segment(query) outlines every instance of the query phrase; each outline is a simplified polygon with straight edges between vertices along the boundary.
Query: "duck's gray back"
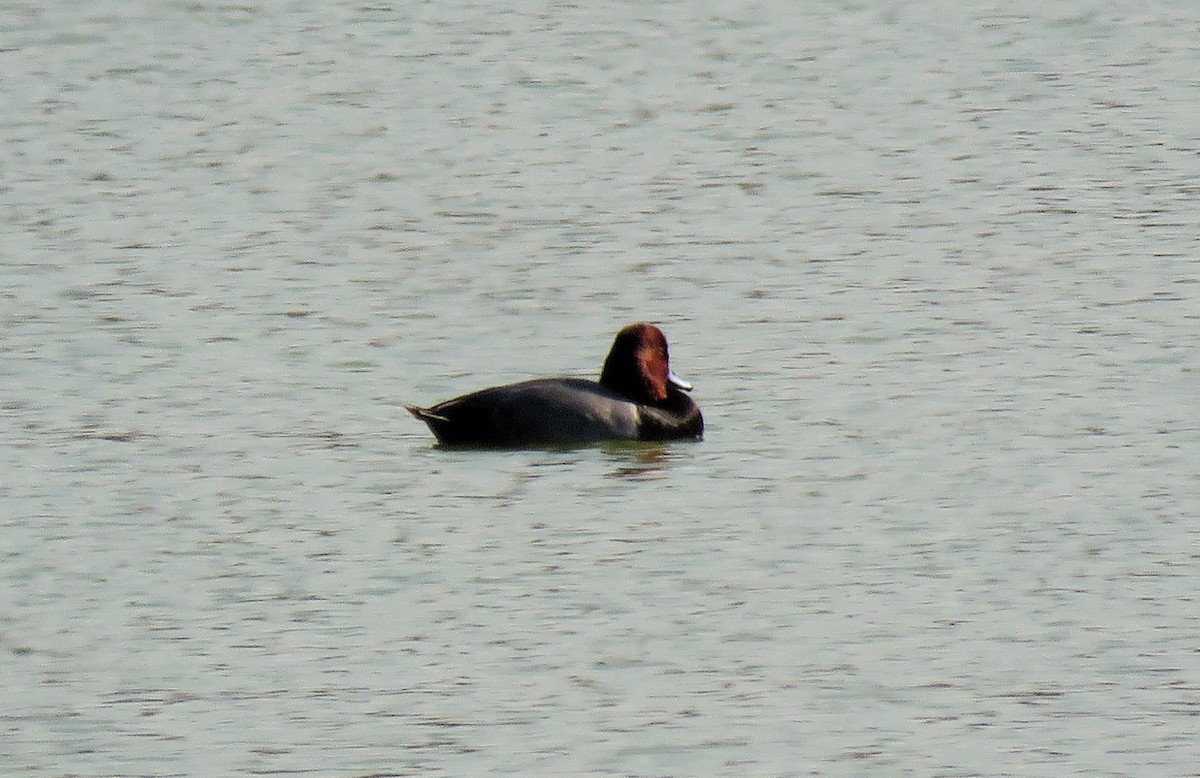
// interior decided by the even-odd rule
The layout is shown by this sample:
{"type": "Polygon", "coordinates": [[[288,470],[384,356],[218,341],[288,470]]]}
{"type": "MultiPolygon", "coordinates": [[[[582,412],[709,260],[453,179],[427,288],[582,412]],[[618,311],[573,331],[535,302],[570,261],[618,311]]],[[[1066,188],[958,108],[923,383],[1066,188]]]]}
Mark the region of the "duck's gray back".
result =
{"type": "Polygon", "coordinates": [[[486,389],[445,402],[429,410],[447,420],[445,437],[436,429],[447,442],[452,437],[458,442],[480,441],[503,445],[569,444],[612,439],[639,439],[639,413],[636,405],[593,381],[569,378],[546,378],[486,389]]]}

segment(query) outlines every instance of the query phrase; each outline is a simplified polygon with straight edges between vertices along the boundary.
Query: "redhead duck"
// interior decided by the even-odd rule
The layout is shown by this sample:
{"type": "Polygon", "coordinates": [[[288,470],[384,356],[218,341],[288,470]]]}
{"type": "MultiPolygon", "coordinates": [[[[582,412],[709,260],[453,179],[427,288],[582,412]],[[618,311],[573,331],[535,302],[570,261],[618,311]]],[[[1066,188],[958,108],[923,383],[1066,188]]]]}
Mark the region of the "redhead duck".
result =
{"type": "Polygon", "coordinates": [[[658,327],[647,323],[636,323],[619,330],[604,364],[599,382],[574,378],[542,378],[476,391],[427,408],[405,405],[411,414],[425,423],[441,443],[449,445],[477,445],[503,447],[582,444],[607,440],[660,440],[702,437],[704,423],[699,408],[684,391],[693,388],[670,370],[666,337],[658,327]]]}

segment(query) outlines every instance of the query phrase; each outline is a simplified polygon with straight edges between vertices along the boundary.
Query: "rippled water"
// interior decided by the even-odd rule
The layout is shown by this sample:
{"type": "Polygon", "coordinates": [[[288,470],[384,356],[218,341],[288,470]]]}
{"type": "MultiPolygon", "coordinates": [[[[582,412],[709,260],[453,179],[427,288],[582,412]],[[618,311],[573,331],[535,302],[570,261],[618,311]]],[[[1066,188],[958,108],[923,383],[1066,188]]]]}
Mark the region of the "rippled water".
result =
{"type": "Polygon", "coordinates": [[[703,4],[161,4],[8,2],[1,12],[0,482],[0,773],[81,776],[518,774],[741,775],[1194,775],[1200,699],[1200,421],[1200,254],[1199,8],[1181,0],[1123,8],[1101,3],[703,4]],[[595,375],[617,327],[641,318],[660,322],[709,422],[705,442],[538,452],[447,452],[398,407],[538,374],[595,375]]]}

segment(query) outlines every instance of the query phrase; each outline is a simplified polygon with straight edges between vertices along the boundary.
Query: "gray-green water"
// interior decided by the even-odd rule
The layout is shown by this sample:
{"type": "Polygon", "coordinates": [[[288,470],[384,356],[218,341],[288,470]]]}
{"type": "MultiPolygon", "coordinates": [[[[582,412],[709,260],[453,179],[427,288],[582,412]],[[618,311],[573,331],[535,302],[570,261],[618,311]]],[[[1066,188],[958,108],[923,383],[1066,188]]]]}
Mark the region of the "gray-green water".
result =
{"type": "Polygon", "coordinates": [[[476,775],[480,774],[1194,776],[1200,707],[1200,353],[1200,130],[1200,9],[1190,0],[1154,3],[608,3],[7,3],[0,12],[0,688],[0,775],[476,775]],[[617,327],[641,318],[660,322],[709,422],[705,442],[547,452],[444,452],[399,406],[540,374],[595,374],[617,327]]]}

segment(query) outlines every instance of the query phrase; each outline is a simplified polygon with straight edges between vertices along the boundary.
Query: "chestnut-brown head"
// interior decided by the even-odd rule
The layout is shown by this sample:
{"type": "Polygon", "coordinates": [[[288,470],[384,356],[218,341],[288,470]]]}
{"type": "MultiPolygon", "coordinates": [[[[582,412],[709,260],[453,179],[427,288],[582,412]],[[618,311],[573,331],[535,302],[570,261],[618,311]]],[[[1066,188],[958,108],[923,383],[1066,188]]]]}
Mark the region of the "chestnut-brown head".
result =
{"type": "Polygon", "coordinates": [[[691,386],[670,371],[668,345],[665,336],[657,326],[647,323],[636,323],[625,327],[618,332],[603,367],[600,379],[602,385],[638,403],[656,404],[666,401],[669,395],[669,384],[690,390],[691,386]]]}

